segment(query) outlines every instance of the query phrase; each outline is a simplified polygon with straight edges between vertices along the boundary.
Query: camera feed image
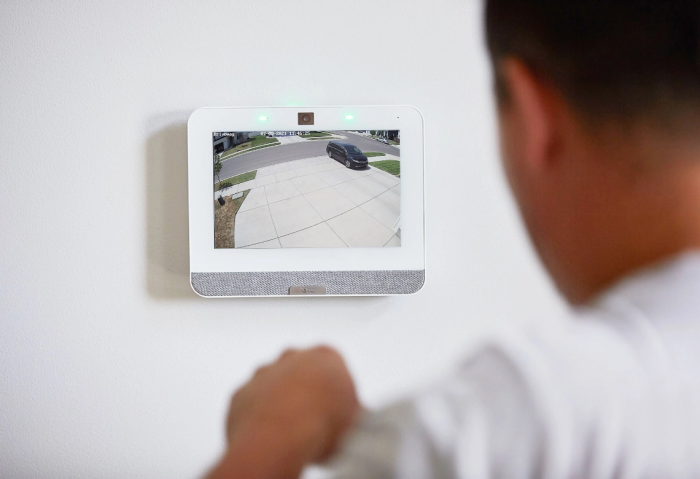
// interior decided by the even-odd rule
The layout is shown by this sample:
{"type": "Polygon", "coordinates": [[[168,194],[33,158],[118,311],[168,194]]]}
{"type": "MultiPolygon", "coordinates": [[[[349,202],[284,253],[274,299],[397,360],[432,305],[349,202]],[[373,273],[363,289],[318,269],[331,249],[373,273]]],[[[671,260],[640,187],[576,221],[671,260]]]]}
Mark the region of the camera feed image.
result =
{"type": "Polygon", "coordinates": [[[380,248],[401,246],[400,130],[358,130],[354,131],[289,131],[213,132],[213,147],[215,248],[380,248]]]}

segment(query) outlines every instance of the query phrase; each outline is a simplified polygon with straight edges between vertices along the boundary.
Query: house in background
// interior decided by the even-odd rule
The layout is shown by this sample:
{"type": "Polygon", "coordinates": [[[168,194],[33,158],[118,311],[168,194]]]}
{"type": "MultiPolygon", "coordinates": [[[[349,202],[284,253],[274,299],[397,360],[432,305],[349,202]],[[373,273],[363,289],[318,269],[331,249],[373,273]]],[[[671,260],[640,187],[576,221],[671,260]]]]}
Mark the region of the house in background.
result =
{"type": "Polygon", "coordinates": [[[221,153],[230,149],[240,144],[249,141],[250,137],[258,136],[261,132],[218,132],[213,134],[213,143],[214,153],[221,153]]]}
{"type": "Polygon", "coordinates": [[[400,145],[400,131],[398,130],[377,130],[376,132],[376,136],[384,138],[395,142],[400,145]]]}

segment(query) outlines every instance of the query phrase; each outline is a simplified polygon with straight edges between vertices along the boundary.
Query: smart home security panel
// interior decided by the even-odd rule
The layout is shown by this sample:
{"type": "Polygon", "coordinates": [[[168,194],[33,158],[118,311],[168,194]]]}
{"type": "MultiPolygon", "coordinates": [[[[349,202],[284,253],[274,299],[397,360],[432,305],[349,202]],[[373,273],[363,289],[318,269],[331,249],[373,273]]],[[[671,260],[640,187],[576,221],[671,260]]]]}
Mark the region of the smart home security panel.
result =
{"type": "Polygon", "coordinates": [[[201,108],[192,114],[188,123],[191,287],[204,297],[409,294],[418,291],[424,283],[423,123],[421,114],[414,107],[402,106],[355,107],[283,107],[201,108]]]}

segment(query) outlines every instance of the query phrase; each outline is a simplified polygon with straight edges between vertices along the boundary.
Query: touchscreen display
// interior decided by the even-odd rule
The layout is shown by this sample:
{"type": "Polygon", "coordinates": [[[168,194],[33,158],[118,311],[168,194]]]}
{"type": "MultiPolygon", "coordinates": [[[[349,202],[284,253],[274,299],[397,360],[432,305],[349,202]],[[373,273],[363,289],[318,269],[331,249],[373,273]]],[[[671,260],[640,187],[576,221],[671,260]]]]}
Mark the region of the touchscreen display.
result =
{"type": "Polygon", "coordinates": [[[401,247],[400,130],[358,130],[354,131],[287,131],[213,132],[213,202],[215,223],[214,246],[220,248],[361,248],[401,247]]]}

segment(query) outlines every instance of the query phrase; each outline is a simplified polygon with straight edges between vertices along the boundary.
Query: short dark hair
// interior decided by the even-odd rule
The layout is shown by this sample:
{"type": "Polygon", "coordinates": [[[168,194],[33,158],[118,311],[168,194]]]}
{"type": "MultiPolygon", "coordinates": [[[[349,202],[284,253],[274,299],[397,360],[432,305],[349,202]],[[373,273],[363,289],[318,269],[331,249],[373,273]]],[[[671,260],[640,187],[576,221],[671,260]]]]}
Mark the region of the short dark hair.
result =
{"type": "MultiPolygon", "coordinates": [[[[658,121],[675,120],[690,113],[694,116],[700,115],[700,0],[486,0],[486,26],[488,47],[495,63],[506,57],[520,58],[535,74],[551,82],[576,109],[590,119],[598,120],[602,118],[627,120],[645,117],[658,121]]],[[[496,85],[501,100],[508,97],[497,70],[496,85]]]]}

